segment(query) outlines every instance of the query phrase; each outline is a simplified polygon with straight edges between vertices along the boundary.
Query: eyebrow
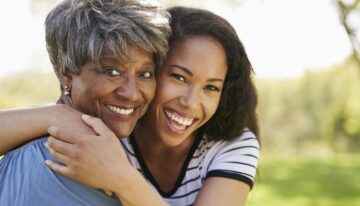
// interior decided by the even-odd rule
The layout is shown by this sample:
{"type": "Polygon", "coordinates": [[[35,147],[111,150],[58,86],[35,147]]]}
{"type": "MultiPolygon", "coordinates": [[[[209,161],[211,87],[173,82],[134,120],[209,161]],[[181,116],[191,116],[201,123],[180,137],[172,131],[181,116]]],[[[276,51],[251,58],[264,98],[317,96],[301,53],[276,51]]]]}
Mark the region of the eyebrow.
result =
{"type": "Polygon", "coordinates": [[[193,74],[190,70],[185,67],[175,64],[167,65],[170,67],[175,67],[180,69],[186,73],[191,76],[193,76],[193,74]]]}
{"type": "MultiPolygon", "coordinates": [[[[185,67],[175,64],[167,65],[170,67],[175,67],[180,69],[191,76],[193,76],[193,74],[190,70],[185,67]]],[[[220,82],[224,83],[224,80],[220,78],[211,78],[206,81],[208,82],[220,82]]]]}
{"type": "Polygon", "coordinates": [[[220,82],[224,83],[224,80],[219,78],[213,78],[206,80],[209,82],[220,82]]]}

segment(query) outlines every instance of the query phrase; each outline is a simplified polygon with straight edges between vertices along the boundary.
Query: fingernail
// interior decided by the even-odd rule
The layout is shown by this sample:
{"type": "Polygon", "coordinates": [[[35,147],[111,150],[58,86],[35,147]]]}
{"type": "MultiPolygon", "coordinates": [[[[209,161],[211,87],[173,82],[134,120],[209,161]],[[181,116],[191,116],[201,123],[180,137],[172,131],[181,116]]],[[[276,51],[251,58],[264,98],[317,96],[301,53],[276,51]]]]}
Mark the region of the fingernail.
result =
{"type": "Polygon", "coordinates": [[[83,114],[82,117],[83,119],[87,119],[91,116],[84,114],[83,114]]]}
{"type": "Polygon", "coordinates": [[[48,142],[45,142],[45,146],[48,150],[49,149],[48,142]]]}
{"type": "Polygon", "coordinates": [[[54,150],[50,148],[47,148],[49,152],[53,157],[54,154],[54,150]]]}
{"type": "Polygon", "coordinates": [[[50,160],[45,160],[45,164],[49,166],[50,166],[51,162],[50,164],[50,160]]]}

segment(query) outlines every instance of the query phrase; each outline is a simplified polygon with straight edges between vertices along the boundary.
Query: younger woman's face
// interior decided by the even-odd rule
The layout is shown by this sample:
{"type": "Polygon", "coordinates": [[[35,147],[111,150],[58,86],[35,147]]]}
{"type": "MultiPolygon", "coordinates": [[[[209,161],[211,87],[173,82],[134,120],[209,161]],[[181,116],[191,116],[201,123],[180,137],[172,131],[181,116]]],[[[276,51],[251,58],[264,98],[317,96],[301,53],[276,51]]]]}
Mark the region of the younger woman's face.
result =
{"type": "Polygon", "coordinates": [[[171,45],[166,61],[157,76],[157,88],[154,100],[150,105],[149,109],[144,118],[154,131],[156,137],[160,138],[160,141],[169,146],[177,146],[184,142],[192,136],[196,130],[207,122],[213,115],[218,107],[227,71],[227,65],[225,52],[223,46],[216,40],[207,36],[190,37],[181,42],[171,45]]]}

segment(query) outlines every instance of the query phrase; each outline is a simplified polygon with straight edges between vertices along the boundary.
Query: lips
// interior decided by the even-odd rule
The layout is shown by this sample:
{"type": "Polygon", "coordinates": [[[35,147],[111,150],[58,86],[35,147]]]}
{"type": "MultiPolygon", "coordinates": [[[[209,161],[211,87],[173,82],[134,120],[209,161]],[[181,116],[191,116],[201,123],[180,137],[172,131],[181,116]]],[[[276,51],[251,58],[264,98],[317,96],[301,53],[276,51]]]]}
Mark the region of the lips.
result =
{"type": "Polygon", "coordinates": [[[185,132],[186,129],[192,125],[195,119],[196,118],[193,118],[185,117],[175,112],[169,110],[165,110],[165,114],[168,120],[169,126],[173,132],[181,133],[185,132]]]}

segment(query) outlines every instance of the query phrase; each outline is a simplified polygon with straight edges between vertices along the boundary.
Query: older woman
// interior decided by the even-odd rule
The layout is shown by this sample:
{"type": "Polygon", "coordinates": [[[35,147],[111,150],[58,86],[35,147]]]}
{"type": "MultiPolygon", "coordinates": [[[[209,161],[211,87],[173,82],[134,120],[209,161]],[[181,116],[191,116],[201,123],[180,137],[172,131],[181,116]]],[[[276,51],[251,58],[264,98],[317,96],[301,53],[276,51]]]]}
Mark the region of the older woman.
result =
{"type": "MultiPolygon", "coordinates": [[[[173,32],[170,42],[170,49],[166,61],[157,74],[158,85],[155,97],[144,117],[140,120],[131,136],[120,140],[123,147],[119,144],[115,135],[97,118],[84,116],[84,122],[95,131],[96,135],[87,135],[82,132],[73,132],[73,126],[62,126],[60,122],[49,129],[51,136],[47,144],[52,155],[65,165],[58,164],[52,160],[46,161],[49,166],[56,171],[93,187],[114,191],[125,204],[134,199],[150,199],[143,205],[161,205],[166,203],[173,205],[245,205],[246,199],[255,177],[259,147],[257,137],[257,124],[255,112],[257,98],[255,89],[251,79],[252,68],[242,45],[231,25],[222,18],[208,11],[179,7],[168,9],[172,16],[171,25],[173,32]],[[165,201],[157,201],[148,197],[157,197],[152,193],[142,193],[142,187],[146,187],[137,177],[140,171],[152,186],[159,192],[165,201]],[[125,158],[124,148],[128,159],[125,158]],[[134,196],[128,194],[139,194],[134,196]]],[[[78,121],[68,120],[77,124],[78,121]]],[[[36,121],[40,125],[45,125],[36,121]]]]}
{"type": "MultiPolygon", "coordinates": [[[[59,101],[79,111],[100,118],[118,136],[123,137],[128,136],[133,129],[137,121],[145,112],[154,95],[156,84],[154,75],[156,70],[165,58],[170,30],[167,13],[155,6],[130,0],[64,0],[51,11],[47,17],[45,24],[47,49],[56,74],[60,82],[62,93],[59,101]]],[[[48,138],[38,140],[7,154],[0,162],[0,205],[119,205],[119,201],[105,195],[100,191],[88,187],[52,171],[44,165],[44,161],[52,157],[43,144],[48,138]]],[[[20,119],[15,117],[16,121],[7,118],[0,123],[5,127],[1,135],[12,135],[7,129],[8,124],[18,123],[16,127],[22,133],[22,128],[25,124],[37,131],[38,127],[26,118],[22,124],[20,119]]],[[[60,118],[56,121],[65,121],[61,115],[55,116],[50,112],[45,114],[42,118],[60,118]]],[[[24,136],[32,137],[35,135],[24,132],[24,136]]],[[[73,124],[75,130],[80,128],[73,124]]]]}

